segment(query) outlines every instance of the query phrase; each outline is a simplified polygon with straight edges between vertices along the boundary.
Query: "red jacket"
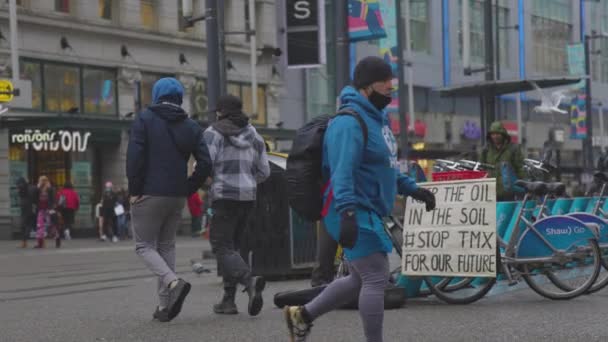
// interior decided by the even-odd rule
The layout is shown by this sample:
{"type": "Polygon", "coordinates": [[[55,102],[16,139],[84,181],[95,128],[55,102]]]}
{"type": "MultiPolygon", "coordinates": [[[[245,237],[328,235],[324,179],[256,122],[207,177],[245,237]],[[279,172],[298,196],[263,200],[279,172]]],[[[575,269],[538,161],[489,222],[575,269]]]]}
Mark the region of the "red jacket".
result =
{"type": "Polygon", "coordinates": [[[79,208],[79,197],[77,193],[72,189],[69,189],[65,188],[63,189],[57,193],[56,197],[56,201],[55,203],[59,204],[59,198],[63,195],[66,199],[64,208],[69,209],[78,210],[79,208]]]}
{"type": "Polygon", "coordinates": [[[188,205],[190,212],[192,216],[197,217],[202,216],[202,208],[203,202],[198,193],[199,192],[194,192],[188,199],[188,205]]]}

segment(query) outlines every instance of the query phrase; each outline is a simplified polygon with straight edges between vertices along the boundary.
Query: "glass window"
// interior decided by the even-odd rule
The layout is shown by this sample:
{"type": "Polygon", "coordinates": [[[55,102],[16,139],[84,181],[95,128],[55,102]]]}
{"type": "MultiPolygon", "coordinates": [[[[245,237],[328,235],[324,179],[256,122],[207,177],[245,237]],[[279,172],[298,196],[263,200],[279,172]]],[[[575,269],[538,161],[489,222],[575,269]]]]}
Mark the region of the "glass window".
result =
{"type": "MultiPolygon", "coordinates": [[[[485,47],[484,14],[484,1],[478,0],[468,0],[470,8],[469,17],[470,21],[470,55],[472,64],[485,64],[485,47]]],[[[499,34],[500,45],[499,48],[501,66],[509,66],[509,37],[513,30],[505,29],[500,29],[499,34]]],[[[506,0],[500,0],[498,24],[501,26],[506,26],[510,25],[510,10],[506,5],[506,0]]],[[[458,25],[459,45],[459,55],[462,59],[462,21],[461,17],[462,13],[462,0],[460,0],[459,9],[459,21],[458,25]]],[[[495,12],[495,4],[493,7],[493,15],[495,12]]]]}
{"type": "Polygon", "coordinates": [[[44,65],[44,78],[45,100],[45,110],[51,112],[67,112],[72,111],[81,112],[80,105],[80,86],[79,71],[78,67],[50,63],[44,65]]]}
{"type": "Polygon", "coordinates": [[[70,13],[70,1],[68,0],[55,0],[55,11],[65,13],[70,13]]]}
{"type": "Polygon", "coordinates": [[[88,114],[117,114],[116,97],[116,74],[113,70],[89,68],[88,67],[83,69],[83,82],[84,112],[88,114]]]}
{"type": "Polygon", "coordinates": [[[140,14],[142,26],[147,29],[153,30],[156,29],[157,18],[156,11],[156,5],[154,0],[140,0],[140,14]]]}
{"type": "Polygon", "coordinates": [[[171,75],[167,75],[152,73],[142,73],[142,76],[140,84],[140,91],[141,103],[142,109],[152,104],[152,90],[155,82],[162,78],[167,77],[174,77],[171,75]]]}
{"type": "MultiPolygon", "coordinates": [[[[192,30],[192,26],[188,27],[186,27],[187,22],[186,21],[184,17],[183,9],[182,0],[178,0],[178,28],[180,32],[191,32],[192,30]]],[[[194,2],[193,5],[194,7],[194,2]]]]}
{"type": "Polygon", "coordinates": [[[238,97],[240,98],[241,97],[240,88],[240,84],[236,83],[228,82],[227,87],[227,93],[238,97]]]}
{"type": "Polygon", "coordinates": [[[569,44],[572,34],[572,2],[568,0],[532,0],[532,24],[534,63],[535,70],[540,72],[551,73],[565,73],[567,70],[567,56],[565,47],[569,44]]]}
{"type": "Polygon", "coordinates": [[[112,18],[112,0],[98,0],[98,3],[99,17],[103,19],[111,20],[112,18]]]}
{"type": "Polygon", "coordinates": [[[35,110],[42,111],[42,82],[41,65],[37,62],[21,61],[20,66],[20,79],[27,80],[31,81],[32,89],[32,109],[35,110]]]}
{"type": "Polygon", "coordinates": [[[429,38],[428,34],[429,30],[428,24],[429,22],[428,0],[416,0],[410,2],[410,17],[411,49],[414,51],[428,52],[429,48],[428,44],[429,38]]]}
{"type": "Polygon", "coordinates": [[[193,87],[191,91],[191,116],[200,119],[206,119],[208,102],[206,84],[206,80],[201,78],[197,78],[193,87]]]}

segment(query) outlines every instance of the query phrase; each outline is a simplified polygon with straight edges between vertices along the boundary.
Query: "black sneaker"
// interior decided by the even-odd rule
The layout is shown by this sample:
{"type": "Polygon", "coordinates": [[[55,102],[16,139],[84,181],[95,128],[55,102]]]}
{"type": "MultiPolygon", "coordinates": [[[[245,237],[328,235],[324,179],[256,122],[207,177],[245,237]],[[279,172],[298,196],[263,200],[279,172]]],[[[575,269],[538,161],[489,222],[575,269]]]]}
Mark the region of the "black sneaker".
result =
{"type": "Polygon", "coordinates": [[[169,320],[174,319],[181,311],[183,303],[191,288],[191,285],[182,279],[178,279],[177,284],[175,287],[169,289],[169,293],[168,316],[169,320]]]}
{"type": "Polygon", "coordinates": [[[249,315],[254,316],[258,315],[261,310],[263,306],[263,299],[262,292],[265,287],[265,281],[263,277],[255,276],[250,279],[249,286],[245,290],[249,296],[248,311],[249,315]]]}
{"type": "Polygon", "coordinates": [[[162,322],[168,322],[170,321],[168,312],[167,308],[165,308],[161,310],[157,307],[153,315],[153,319],[162,322]]]}
{"type": "Polygon", "coordinates": [[[234,315],[238,314],[238,312],[236,304],[232,301],[223,301],[219,303],[214,305],[213,308],[214,313],[219,314],[230,315],[234,315]]]}

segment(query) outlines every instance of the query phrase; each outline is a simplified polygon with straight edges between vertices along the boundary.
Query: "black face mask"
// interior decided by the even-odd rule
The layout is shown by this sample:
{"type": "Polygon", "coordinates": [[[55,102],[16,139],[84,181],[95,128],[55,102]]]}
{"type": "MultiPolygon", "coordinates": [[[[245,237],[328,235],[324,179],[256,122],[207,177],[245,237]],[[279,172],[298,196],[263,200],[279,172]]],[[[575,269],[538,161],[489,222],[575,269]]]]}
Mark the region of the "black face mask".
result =
{"type": "Polygon", "coordinates": [[[374,90],[373,90],[368,99],[371,103],[373,105],[379,110],[382,111],[385,107],[389,105],[392,100],[391,96],[386,96],[374,90]]]}

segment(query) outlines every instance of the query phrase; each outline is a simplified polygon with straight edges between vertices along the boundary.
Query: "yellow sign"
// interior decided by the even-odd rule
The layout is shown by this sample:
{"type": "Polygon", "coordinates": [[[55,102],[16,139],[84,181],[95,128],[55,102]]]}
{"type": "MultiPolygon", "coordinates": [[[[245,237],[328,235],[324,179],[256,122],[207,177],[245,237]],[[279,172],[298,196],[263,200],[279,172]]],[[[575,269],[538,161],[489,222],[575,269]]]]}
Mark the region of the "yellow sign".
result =
{"type": "Polygon", "coordinates": [[[8,80],[0,80],[0,103],[4,103],[9,102],[13,99],[13,84],[8,80]]]}

